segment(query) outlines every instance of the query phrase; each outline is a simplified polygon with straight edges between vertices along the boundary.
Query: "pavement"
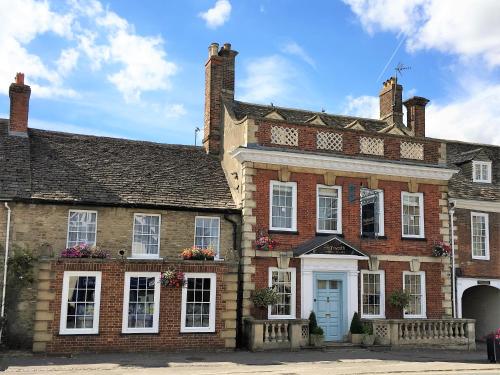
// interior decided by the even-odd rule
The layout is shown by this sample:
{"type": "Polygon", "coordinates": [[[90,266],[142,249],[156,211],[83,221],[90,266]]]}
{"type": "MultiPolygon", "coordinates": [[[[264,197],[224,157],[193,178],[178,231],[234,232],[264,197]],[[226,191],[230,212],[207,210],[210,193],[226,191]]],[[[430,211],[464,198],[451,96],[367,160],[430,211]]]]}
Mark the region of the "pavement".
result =
{"type": "Polygon", "coordinates": [[[43,375],[48,374],[63,375],[67,374],[76,375],[100,374],[111,375],[149,375],[164,374],[187,375],[197,374],[206,375],[236,374],[241,375],[261,374],[270,375],[316,375],[371,374],[412,375],[419,374],[434,375],[457,374],[465,375],[486,374],[500,374],[500,364],[492,364],[487,361],[485,348],[481,346],[475,351],[461,351],[438,349],[391,350],[386,348],[371,350],[359,348],[328,348],[324,350],[304,350],[296,352],[275,351],[255,353],[244,351],[226,352],[128,353],[82,354],[70,356],[43,356],[20,352],[0,352],[1,371],[7,374],[32,374],[43,375]]]}

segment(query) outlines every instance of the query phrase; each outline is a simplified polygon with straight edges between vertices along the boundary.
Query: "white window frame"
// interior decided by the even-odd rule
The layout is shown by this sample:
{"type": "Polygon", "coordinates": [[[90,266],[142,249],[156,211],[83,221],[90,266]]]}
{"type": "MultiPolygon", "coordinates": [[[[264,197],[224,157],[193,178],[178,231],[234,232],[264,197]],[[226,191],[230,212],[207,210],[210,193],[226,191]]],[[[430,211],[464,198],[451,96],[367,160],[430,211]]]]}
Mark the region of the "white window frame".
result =
{"type": "Polygon", "coordinates": [[[360,282],[361,286],[361,294],[360,309],[362,318],[372,319],[379,318],[385,319],[385,270],[372,271],[366,270],[361,270],[361,278],[360,282]],[[364,286],[364,282],[363,277],[367,274],[380,274],[380,314],[375,315],[369,314],[363,314],[363,304],[364,286]]]}
{"type": "Polygon", "coordinates": [[[125,275],[123,304],[122,325],[122,333],[158,333],[159,329],[159,319],[160,297],[160,291],[161,287],[160,282],[160,272],[126,272],[125,275]],[[142,327],[138,328],[132,328],[128,327],[128,313],[129,303],[130,281],[131,277],[144,277],[148,278],[155,277],[154,306],[153,327],[149,328],[142,327]]]}
{"type": "Polygon", "coordinates": [[[186,283],[182,288],[181,311],[181,324],[180,333],[192,333],[196,332],[198,333],[209,332],[207,333],[215,332],[216,306],[216,273],[185,273],[185,277],[186,283]],[[186,315],[187,293],[187,282],[188,278],[210,278],[210,290],[209,327],[186,327],[186,315]]]}
{"type": "Polygon", "coordinates": [[[422,302],[421,300],[422,307],[421,305],[422,314],[415,314],[409,315],[411,314],[406,314],[406,309],[403,313],[403,317],[408,319],[415,318],[427,318],[426,311],[426,285],[425,272],[423,271],[414,272],[408,271],[403,271],[403,289],[404,291],[406,287],[405,282],[405,275],[420,275],[421,288],[422,292],[422,302]]]}
{"type": "Polygon", "coordinates": [[[218,224],[217,241],[217,245],[216,249],[212,249],[215,251],[215,259],[219,259],[220,257],[220,231],[221,233],[220,226],[220,217],[216,216],[195,216],[195,223],[193,244],[196,246],[196,236],[197,238],[196,231],[196,223],[198,219],[204,219],[217,220],[218,224]]]}
{"type": "Polygon", "coordinates": [[[297,231],[297,182],[284,182],[273,180],[270,182],[269,205],[269,226],[270,230],[284,231],[288,231],[293,232],[297,231]],[[292,187],[292,228],[274,227],[272,224],[272,211],[273,203],[272,205],[273,191],[273,187],[277,185],[292,187]]]}
{"type": "Polygon", "coordinates": [[[483,260],[490,260],[489,241],[489,215],[486,213],[475,212],[471,212],[471,223],[470,227],[471,233],[471,251],[472,259],[483,260]],[[473,226],[473,219],[475,216],[478,217],[484,217],[485,219],[485,254],[484,256],[480,256],[474,255],[473,226]]]}
{"type": "Polygon", "coordinates": [[[132,237],[131,254],[131,258],[138,259],[156,259],[160,258],[161,231],[161,225],[162,221],[161,214],[143,213],[134,213],[133,220],[132,237]],[[159,217],[158,230],[158,253],[156,254],[138,254],[134,253],[134,244],[136,216],[155,216],[159,217]]]}
{"type": "MultiPolygon", "coordinates": [[[[381,237],[385,235],[385,224],[384,226],[385,219],[385,215],[384,211],[385,209],[384,194],[384,190],[380,189],[366,189],[374,191],[378,193],[379,211],[379,230],[377,234],[377,236],[381,237]]],[[[362,220],[361,219],[360,226],[360,233],[363,234],[362,220]]],[[[362,206],[360,203],[360,217],[362,218],[361,213],[362,215],[362,206]]],[[[360,193],[361,195],[361,191],[360,189],[360,193]]]]}
{"type": "Polygon", "coordinates": [[[98,216],[98,212],[94,210],[74,210],[72,209],[68,211],[67,230],[67,236],[66,247],[69,248],[69,244],[70,222],[71,214],[74,213],[91,213],[89,214],[95,213],[96,217],[95,226],[95,244],[97,244],[97,234],[98,216]]]}
{"type": "Polygon", "coordinates": [[[62,290],[60,322],[59,334],[64,335],[75,335],[98,334],[99,328],[100,303],[101,285],[101,271],[65,271],[63,277],[63,285],[62,290]],[[82,277],[86,276],[95,277],[96,279],[94,301],[94,307],[93,328],[66,328],[67,318],[67,306],[68,302],[67,297],[69,289],[69,278],[73,276],[82,277]]]}
{"type": "Polygon", "coordinates": [[[420,192],[415,193],[405,192],[401,192],[401,233],[403,238],[425,238],[424,213],[424,194],[420,192]],[[404,209],[403,211],[404,203],[404,196],[418,196],[420,204],[419,207],[419,221],[420,235],[410,235],[404,233],[404,209]]]}
{"type": "Polygon", "coordinates": [[[292,268],[288,268],[268,267],[268,287],[272,287],[272,271],[285,272],[291,272],[291,304],[290,315],[272,315],[272,306],[268,306],[268,319],[295,319],[296,317],[296,268],[290,267],[292,268]]]}
{"type": "Polygon", "coordinates": [[[321,233],[340,234],[342,233],[342,186],[332,186],[317,184],[316,193],[316,229],[317,233],[321,233]],[[319,215],[319,189],[327,189],[336,190],[338,199],[337,214],[337,230],[319,230],[319,221],[320,220],[319,215]]]}
{"type": "Polygon", "coordinates": [[[473,168],[472,172],[473,182],[487,183],[491,183],[492,181],[492,162],[490,161],[473,161],[473,168]],[[479,179],[476,178],[476,171],[479,166],[481,172],[482,166],[486,166],[488,175],[486,179],[481,178],[479,179]]]}

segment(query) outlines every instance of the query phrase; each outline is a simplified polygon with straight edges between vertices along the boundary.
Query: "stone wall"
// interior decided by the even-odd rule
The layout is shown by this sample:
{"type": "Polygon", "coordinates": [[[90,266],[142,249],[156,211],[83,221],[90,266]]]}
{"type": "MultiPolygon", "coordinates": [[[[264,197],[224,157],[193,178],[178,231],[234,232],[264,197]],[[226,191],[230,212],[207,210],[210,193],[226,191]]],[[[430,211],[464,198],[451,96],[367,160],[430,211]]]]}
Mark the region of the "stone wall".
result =
{"type": "MultiPolygon", "coordinates": [[[[220,216],[220,256],[229,261],[238,261],[238,251],[234,249],[233,232],[233,225],[225,219],[223,214],[217,213],[148,209],[136,208],[30,204],[9,202],[12,211],[10,244],[13,251],[23,249],[43,257],[55,257],[66,245],[67,237],[68,215],[70,209],[85,209],[97,211],[97,245],[108,252],[113,257],[119,258],[119,250],[125,250],[125,258],[131,256],[134,213],[150,213],[161,214],[160,247],[160,257],[167,259],[178,259],[182,249],[193,246],[194,240],[195,216],[220,216]]],[[[7,315],[16,319],[9,319],[8,330],[13,345],[25,347],[31,345],[34,336],[43,325],[34,326],[35,304],[46,304],[47,293],[52,293],[51,289],[45,289],[45,283],[25,286],[21,292],[12,286],[7,289],[8,296],[14,297],[7,308],[7,315]]],[[[5,225],[6,211],[2,205],[0,209],[0,235],[2,250],[5,242],[5,225]]],[[[42,269],[40,277],[45,281],[49,282],[47,271],[42,269]]],[[[237,276],[233,275],[234,282],[236,291],[237,276]]],[[[238,215],[230,215],[233,220],[238,219],[238,215]]],[[[236,304],[236,292],[231,303],[236,304]]],[[[39,268],[35,267],[35,278],[39,268]]],[[[3,273],[3,259],[0,268],[3,273]]]]}

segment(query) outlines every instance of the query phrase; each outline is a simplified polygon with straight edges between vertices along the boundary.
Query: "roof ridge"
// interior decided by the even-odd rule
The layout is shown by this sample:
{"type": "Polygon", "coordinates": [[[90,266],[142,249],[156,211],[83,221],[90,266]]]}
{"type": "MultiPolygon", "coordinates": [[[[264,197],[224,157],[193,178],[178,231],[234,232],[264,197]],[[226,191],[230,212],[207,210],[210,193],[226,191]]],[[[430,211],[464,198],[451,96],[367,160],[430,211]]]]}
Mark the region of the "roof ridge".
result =
{"type": "Polygon", "coordinates": [[[54,135],[64,136],[69,137],[73,137],[92,138],[107,139],[117,141],[129,142],[133,143],[146,144],[158,145],[162,146],[175,147],[189,148],[196,149],[203,149],[203,146],[198,146],[181,144],[156,142],[147,140],[141,140],[133,139],[118,137],[106,136],[87,134],[74,133],[59,131],[50,130],[34,128],[29,128],[29,132],[40,133],[46,133],[54,135]]]}
{"type": "Polygon", "coordinates": [[[275,109],[275,110],[279,109],[291,111],[301,112],[305,112],[317,115],[320,115],[336,117],[342,117],[348,119],[371,121],[376,122],[385,123],[385,121],[383,120],[363,117],[348,115],[328,113],[326,112],[321,112],[304,109],[293,108],[287,107],[282,107],[274,105],[272,106],[262,104],[246,102],[238,100],[234,100],[235,103],[240,103],[246,105],[256,106],[264,108],[275,109]]]}

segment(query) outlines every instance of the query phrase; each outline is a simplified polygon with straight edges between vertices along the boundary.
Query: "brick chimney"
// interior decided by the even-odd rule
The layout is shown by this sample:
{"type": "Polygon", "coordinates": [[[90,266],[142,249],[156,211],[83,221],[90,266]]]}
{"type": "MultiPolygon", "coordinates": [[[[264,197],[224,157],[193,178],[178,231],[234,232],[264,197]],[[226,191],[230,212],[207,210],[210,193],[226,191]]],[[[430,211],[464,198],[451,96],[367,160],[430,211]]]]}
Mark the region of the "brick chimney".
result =
{"type": "Polygon", "coordinates": [[[415,96],[403,102],[407,109],[407,125],[408,129],[412,132],[413,136],[418,137],[425,137],[425,108],[429,100],[422,97],[415,96]]]}
{"type": "Polygon", "coordinates": [[[238,52],[231,49],[231,44],[225,43],[221,49],[217,43],[212,43],[208,49],[209,53],[208,60],[205,65],[205,102],[204,125],[204,133],[203,144],[207,152],[213,154],[219,154],[221,151],[221,138],[222,132],[223,110],[222,99],[230,101],[234,100],[235,77],[235,58],[238,52]]]}
{"type": "Polygon", "coordinates": [[[380,108],[380,119],[387,121],[391,125],[395,124],[398,125],[403,125],[403,118],[402,95],[403,87],[397,83],[397,79],[394,77],[392,77],[383,83],[383,86],[379,94],[380,108]]]}
{"type": "Polygon", "coordinates": [[[24,73],[16,73],[15,82],[11,84],[9,88],[10,106],[10,111],[9,134],[21,136],[27,136],[28,124],[29,100],[31,92],[30,86],[24,84],[24,73]]]}

